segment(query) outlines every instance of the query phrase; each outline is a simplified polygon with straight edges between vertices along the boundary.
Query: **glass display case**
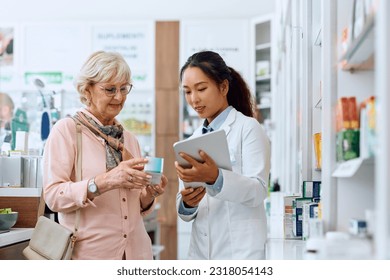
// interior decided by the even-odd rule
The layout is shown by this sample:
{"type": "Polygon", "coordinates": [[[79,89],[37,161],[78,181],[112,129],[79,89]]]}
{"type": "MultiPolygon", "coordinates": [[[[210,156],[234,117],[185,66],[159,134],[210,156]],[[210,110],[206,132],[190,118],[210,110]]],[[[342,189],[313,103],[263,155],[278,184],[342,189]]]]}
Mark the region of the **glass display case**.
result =
{"type": "MultiPolygon", "coordinates": [[[[38,90],[14,91],[7,93],[12,99],[14,106],[13,112],[14,116],[21,114],[26,114],[26,128],[28,135],[28,149],[27,153],[31,155],[41,155],[43,150],[44,142],[47,137],[42,130],[42,123],[44,113],[49,117],[50,127],[55,124],[58,120],[65,117],[74,115],[76,111],[85,106],[80,102],[78,93],[75,91],[66,91],[64,90],[56,91],[44,89],[38,90]]],[[[117,118],[122,124],[124,128],[136,135],[140,143],[143,155],[153,155],[154,151],[153,138],[154,101],[153,94],[141,92],[129,95],[122,111],[117,118]]],[[[1,126],[1,145],[7,136],[7,133],[15,136],[15,132],[12,132],[10,126],[6,127],[1,126]]],[[[8,148],[4,146],[2,150],[2,154],[8,154],[8,149],[15,149],[15,138],[8,148]]]]}

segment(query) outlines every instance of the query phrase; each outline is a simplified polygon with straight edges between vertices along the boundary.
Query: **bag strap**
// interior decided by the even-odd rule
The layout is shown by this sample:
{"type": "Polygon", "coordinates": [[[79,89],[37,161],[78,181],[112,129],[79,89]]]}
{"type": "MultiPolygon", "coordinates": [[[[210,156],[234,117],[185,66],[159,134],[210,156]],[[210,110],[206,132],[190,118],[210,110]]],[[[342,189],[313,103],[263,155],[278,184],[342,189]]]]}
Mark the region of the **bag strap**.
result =
{"type": "MultiPolygon", "coordinates": [[[[81,181],[82,177],[82,130],[81,125],[76,119],[75,121],[76,125],[77,139],[77,147],[75,168],[76,182],[81,181]]],[[[80,210],[79,208],[76,212],[75,224],[72,239],[72,240],[73,245],[77,238],[78,229],[80,218],[80,210]]],[[[45,207],[45,203],[43,195],[43,188],[42,188],[39,205],[38,210],[38,218],[44,214],[45,207]]]]}
{"type": "MultiPolygon", "coordinates": [[[[80,122],[76,122],[77,142],[77,151],[76,156],[77,154],[76,162],[76,166],[75,170],[76,174],[76,181],[78,182],[82,180],[82,130],[80,122]]],[[[75,224],[73,238],[72,236],[72,241],[73,245],[77,238],[78,229],[80,218],[80,209],[79,209],[77,210],[76,211],[75,224]]]]}
{"type": "Polygon", "coordinates": [[[37,217],[38,218],[43,215],[44,215],[45,206],[45,202],[43,198],[43,188],[42,188],[39,204],[38,208],[37,217]]]}

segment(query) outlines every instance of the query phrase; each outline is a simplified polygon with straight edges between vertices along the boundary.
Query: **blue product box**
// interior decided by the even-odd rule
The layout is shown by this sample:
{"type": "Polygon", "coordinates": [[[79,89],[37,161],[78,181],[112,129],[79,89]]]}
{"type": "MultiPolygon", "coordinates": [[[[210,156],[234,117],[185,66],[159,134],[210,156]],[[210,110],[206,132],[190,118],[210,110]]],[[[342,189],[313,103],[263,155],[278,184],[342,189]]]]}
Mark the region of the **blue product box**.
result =
{"type": "Polygon", "coordinates": [[[321,181],[303,181],[303,185],[302,196],[305,198],[320,198],[321,185],[321,181]]]}
{"type": "Polygon", "coordinates": [[[302,237],[302,230],[303,210],[303,205],[307,203],[311,203],[313,199],[309,198],[298,198],[293,201],[293,212],[295,215],[295,219],[293,229],[294,234],[298,237],[302,237]]]}

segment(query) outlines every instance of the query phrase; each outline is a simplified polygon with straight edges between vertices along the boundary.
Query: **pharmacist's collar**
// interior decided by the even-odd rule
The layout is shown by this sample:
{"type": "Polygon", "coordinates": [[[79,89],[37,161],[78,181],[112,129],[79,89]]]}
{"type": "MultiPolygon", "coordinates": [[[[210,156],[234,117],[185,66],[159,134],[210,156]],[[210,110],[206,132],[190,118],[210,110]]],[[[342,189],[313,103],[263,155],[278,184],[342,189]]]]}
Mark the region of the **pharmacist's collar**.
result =
{"type": "Polygon", "coordinates": [[[233,108],[232,106],[229,106],[223,111],[209,124],[207,119],[205,119],[203,123],[203,127],[207,128],[211,128],[214,131],[219,129],[225,121],[228,116],[230,112],[233,108]]]}

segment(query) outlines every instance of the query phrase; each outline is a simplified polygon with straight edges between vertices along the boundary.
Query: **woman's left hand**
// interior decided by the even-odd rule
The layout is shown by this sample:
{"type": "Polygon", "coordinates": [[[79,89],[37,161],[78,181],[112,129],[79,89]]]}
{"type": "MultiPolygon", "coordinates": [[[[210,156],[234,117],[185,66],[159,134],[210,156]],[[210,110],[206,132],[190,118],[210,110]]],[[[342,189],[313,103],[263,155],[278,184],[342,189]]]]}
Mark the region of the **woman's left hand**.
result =
{"type": "Polygon", "coordinates": [[[180,156],[191,164],[191,168],[186,168],[179,165],[177,161],[175,163],[176,170],[179,177],[182,181],[187,182],[206,182],[210,184],[214,184],[219,175],[218,167],[213,159],[207,154],[203,151],[200,151],[199,154],[203,162],[199,162],[195,159],[185,153],[180,153],[180,156]]]}
{"type": "Polygon", "coordinates": [[[168,183],[168,180],[166,176],[162,174],[160,184],[150,185],[146,186],[141,192],[141,198],[140,196],[141,201],[141,205],[142,209],[147,209],[151,205],[155,198],[163,194],[168,183]]]}

